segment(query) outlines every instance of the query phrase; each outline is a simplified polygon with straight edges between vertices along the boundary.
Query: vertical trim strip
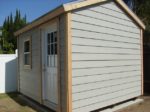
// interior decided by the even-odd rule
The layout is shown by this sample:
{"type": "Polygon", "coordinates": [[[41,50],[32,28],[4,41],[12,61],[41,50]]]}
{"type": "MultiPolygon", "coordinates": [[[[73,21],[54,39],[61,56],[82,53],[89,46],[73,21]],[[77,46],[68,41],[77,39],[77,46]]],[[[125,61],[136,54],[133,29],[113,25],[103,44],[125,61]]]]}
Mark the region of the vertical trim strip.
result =
{"type": "Polygon", "coordinates": [[[61,83],[60,76],[61,78],[60,73],[60,57],[61,59],[60,54],[60,34],[59,25],[60,27],[59,23],[60,25],[59,18],[57,18],[57,82],[58,96],[58,102],[57,111],[60,112],[61,112],[61,89],[60,85],[61,87],[61,83]]]}
{"type": "Polygon", "coordinates": [[[41,77],[40,78],[41,82],[40,87],[41,85],[40,90],[40,95],[41,93],[40,97],[41,95],[40,101],[41,99],[41,104],[43,104],[43,83],[42,70],[42,52],[43,54],[42,49],[42,29],[40,27],[39,31],[40,29],[40,38],[39,36],[40,40],[40,71],[41,77]]]}
{"type": "Polygon", "coordinates": [[[32,36],[30,36],[30,69],[32,69],[32,36]]]}
{"type": "Polygon", "coordinates": [[[67,112],[72,112],[72,45],[70,44],[72,44],[71,40],[72,42],[71,37],[71,14],[69,11],[66,15],[66,68],[67,82],[67,112]]]}
{"type": "Polygon", "coordinates": [[[18,80],[17,84],[18,88],[18,92],[20,92],[20,63],[19,59],[20,61],[19,56],[20,58],[19,53],[20,53],[19,46],[19,34],[17,40],[17,46],[18,50],[17,54],[18,52],[17,57],[17,65],[18,63],[17,68],[17,73],[18,71],[17,76],[17,82],[18,80]]]}
{"type": "Polygon", "coordinates": [[[140,34],[141,48],[141,95],[145,94],[144,93],[144,71],[143,66],[144,68],[143,59],[143,31],[144,30],[140,29],[140,34]]]}

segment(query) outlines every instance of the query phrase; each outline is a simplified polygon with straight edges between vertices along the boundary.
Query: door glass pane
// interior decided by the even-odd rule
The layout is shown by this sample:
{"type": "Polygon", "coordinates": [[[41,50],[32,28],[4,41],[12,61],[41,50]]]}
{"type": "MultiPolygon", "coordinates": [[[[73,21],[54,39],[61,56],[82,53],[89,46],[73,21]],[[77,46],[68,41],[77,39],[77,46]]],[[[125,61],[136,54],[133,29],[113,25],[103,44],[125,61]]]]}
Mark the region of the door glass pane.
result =
{"type": "Polygon", "coordinates": [[[51,46],[50,50],[51,48],[51,55],[55,54],[54,53],[53,49],[54,51],[54,45],[53,44],[49,45],[51,46]]]}
{"type": "Polygon", "coordinates": [[[57,32],[51,32],[53,33],[49,33],[47,36],[47,60],[48,66],[53,66],[51,67],[57,66],[57,57],[56,59],[57,51],[57,32]]]}
{"type": "Polygon", "coordinates": [[[52,32],[51,34],[51,43],[55,42],[54,41],[54,37],[52,32]]]}
{"type": "Polygon", "coordinates": [[[57,32],[54,32],[54,42],[57,42],[57,32]]]}
{"type": "Polygon", "coordinates": [[[47,41],[49,45],[50,43],[50,34],[47,35],[47,41]]]}
{"type": "Polygon", "coordinates": [[[49,44],[47,49],[48,51],[48,55],[50,55],[50,45],[49,44]]]}

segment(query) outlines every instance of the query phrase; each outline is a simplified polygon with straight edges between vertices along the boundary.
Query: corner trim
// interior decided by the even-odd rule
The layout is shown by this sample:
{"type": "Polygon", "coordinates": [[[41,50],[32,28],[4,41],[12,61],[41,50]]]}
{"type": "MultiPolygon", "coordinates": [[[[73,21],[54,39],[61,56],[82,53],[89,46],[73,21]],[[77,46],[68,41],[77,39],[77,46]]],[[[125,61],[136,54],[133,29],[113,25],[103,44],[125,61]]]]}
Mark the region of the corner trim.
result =
{"type": "Polygon", "coordinates": [[[67,84],[66,84],[67,86],[67,92],[66,90],[67,94],[67,100],[66,98],[67,102],[67,107],[66,105],[67,109],[66,108],[67,112],[72,112],[72,41],[71,37],[72,39],[71,34],[71,12],[68,12],[66,15],[66,37],[65,41],[67,42],[65,42],[66,46],[65,44],[66,48],[66,55],[65,64],[66,68],[65,70],[66,76],[67,80],[66,78],[67,84]]]}
{"type": "Polygon", "coordinates": [[[140,29],[140,39],[141,45],[140,43],[141,47],[140,45],[141,49],[141,95],[145,94],[144,93],[144,66],[143,61],[144,63],[143,52],[143,31],[144,30],[140,29]]]}

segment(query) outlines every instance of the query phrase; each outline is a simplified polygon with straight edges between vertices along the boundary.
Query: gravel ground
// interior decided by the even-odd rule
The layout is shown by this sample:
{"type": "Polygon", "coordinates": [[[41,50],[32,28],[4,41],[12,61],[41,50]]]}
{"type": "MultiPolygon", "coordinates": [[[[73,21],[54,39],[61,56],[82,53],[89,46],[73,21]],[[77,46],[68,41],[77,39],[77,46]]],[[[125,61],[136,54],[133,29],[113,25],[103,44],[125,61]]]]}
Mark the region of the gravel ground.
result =
{"type": "MultiPolygon", "coordinates": [[[[10,93],[12,94],[0,94],[0,112],[40,112],[34,109],[30,106],[29,105],[29,104],[18,97],[18,94],[14,93],[10,93]]],[[[116,112],[150,112],[150,95],[145,96],[142,97],[140,97],[144,99],[144,103],[143,101],[142,103],[131,106],[128,107],[118,111],[116,112]]]]}

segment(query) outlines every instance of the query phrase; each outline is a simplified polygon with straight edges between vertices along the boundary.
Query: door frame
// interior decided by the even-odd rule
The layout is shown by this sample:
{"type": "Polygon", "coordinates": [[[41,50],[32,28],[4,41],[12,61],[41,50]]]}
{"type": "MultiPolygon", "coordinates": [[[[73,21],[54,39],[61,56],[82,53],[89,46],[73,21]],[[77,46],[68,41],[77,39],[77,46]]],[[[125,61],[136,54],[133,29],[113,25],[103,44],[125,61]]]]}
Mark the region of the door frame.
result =
{"type": "Polygon", "coordinates": [[[39,27],[40,28],[41,36],[41,70],[42,68],[41,72],[42,70],[41,77],[41,103],[46,106],[58,112],[62,111],[61,110],[60,107],[61,109],[61,105],[60,102],[61,104],[60,98],[61,100],[60,90],[61,92],[60,77],[60,39],[59,41],[60,36],[58,35],[60,35],[59,30],[59,19],[58,17],[44,24],[39,27]],[[58,91],[57,89],[58,93],[58,104],[56,105],[54,105],[44,101],[44,82],[45,66],[45,55],[44,52],[45,54],[44,46],[45,48],[44,41],[45,36],[44,38],[45,30],[45,28],[55,23],[56,23],[57,27],[57,87],[58,91]]]}

